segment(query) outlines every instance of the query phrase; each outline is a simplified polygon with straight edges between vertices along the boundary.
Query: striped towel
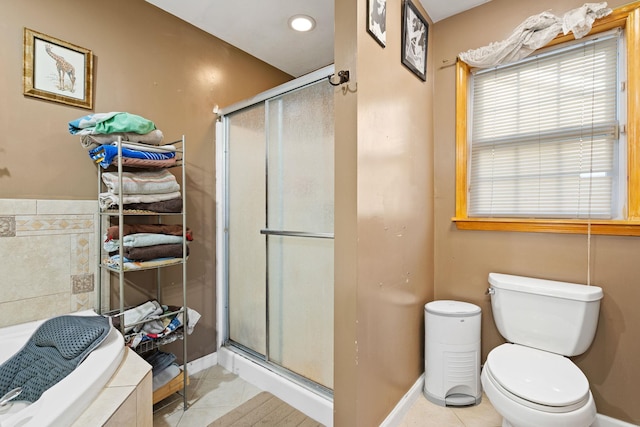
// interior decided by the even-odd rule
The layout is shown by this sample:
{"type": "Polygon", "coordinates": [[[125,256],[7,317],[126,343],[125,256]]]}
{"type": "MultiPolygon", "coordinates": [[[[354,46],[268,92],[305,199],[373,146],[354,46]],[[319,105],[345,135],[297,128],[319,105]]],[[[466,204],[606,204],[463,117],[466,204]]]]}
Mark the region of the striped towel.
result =
{"type": "Polygon", "coordinates": [[[109,192],[116,194],[161,194],[179,191],[180,187],[176,180],[175,176],[165,169],[161,169],[156,171],[122,172],[122,182],[123,188],[120,192],[118,174],[115,172],[103,172],[102,179],[109,192]]]}
{"type": "MultiPolygon", "coordinates": [[[[112,161],[118,154],[118,147],[110,145],[102,145],[89,151],[89,155],[95,162],[100,164],[105,170],[110,166],[112,161]]],[[[153,160],[162,160],[174,158],[176,154],[175,152],[158,153],[145,151],[133,150],[122,147],[122,157],[153,160]]]]}

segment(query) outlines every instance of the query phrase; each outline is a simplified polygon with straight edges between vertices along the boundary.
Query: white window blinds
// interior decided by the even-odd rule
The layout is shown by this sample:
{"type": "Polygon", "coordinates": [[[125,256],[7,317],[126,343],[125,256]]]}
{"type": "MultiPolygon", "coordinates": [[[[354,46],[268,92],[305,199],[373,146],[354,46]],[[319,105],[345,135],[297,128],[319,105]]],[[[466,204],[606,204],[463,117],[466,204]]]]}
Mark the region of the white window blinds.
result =
{"type": "Polygon", "coordinates": [[[619,158],[618,145],[618,54],[619,34],[615,33],[577,43],[532,57],[514,64],[476,72],[473,77],[470,146],[468,217],[599,218],[611,218],[617,216],[620,209],[618,177],[619,158]]]}

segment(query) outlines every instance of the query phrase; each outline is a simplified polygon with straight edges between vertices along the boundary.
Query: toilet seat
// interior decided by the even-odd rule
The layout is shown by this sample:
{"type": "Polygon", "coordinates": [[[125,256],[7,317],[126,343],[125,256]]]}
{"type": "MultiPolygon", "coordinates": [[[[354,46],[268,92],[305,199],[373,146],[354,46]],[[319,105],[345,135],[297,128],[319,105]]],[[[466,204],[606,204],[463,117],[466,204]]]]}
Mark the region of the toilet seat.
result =
{"type": "Polygon", "coordinates": [[[567,358],[556,354],[516,344],[504,344],[490,351],[484,367],[487,377],[500,391],[511,399],[530,408],[541,411],[557,413],[573,411],[583,406],[588,402],[590,394],[588,381],[580,369],[567,358]]]}

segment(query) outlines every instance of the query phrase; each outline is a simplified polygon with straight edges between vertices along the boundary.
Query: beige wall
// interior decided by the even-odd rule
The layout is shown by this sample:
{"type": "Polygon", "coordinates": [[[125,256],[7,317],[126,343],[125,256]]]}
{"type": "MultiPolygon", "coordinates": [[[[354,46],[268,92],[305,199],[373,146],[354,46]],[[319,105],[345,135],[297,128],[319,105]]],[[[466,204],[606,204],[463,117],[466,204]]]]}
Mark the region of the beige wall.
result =
{"type": "MultiPolygon", "coordinates": [[[[583,283],[587,280],[587,236],[505,232],[459,231],[451,221],[455,207],[455,99],[455,67],[442,67],[444,60],[452,61],[458,53],[506,38],[514,28],[528,16],[549,10],[559,15],[584,3],[577,0],[523,0],[516,2],[508,0],[493,0],[485,5],[435,24],[433,28],[433,62],[436,68],[434,102],[438,107],[435,111],[435,247],[435,286],[437,299],[459,299],[478,304],[483,310],[482,340],[483,360],[492,348],[503,342],[493,323],[489,299],[484,294],[487,287],[487,274],[492,271],[583,283]]],[[[637,386],[640,381],[640,370],[637,363],[640,352],[640,311],[637,307],[640,296],[640,288],[637,284],[640,273],[640,239],[629,237],[592,236],[591,269],[592,283],[603,287],[605,295],[602,303],[598,329],[593,345],[586,353],[574,359],[589,379],[599,413],[634,423],[640,423],[637,386]]],[[[609,1],[611,7],[620,6],[624,1],[609,1]]]]}
{"type": "Polygon", "coordinates": [[[366,31],[366,2],[355,0],[335,0],[336,30],[335,57],[336,70],[349,69],[354,79],[346,86],[336,90],[336,148],[335,367],[334,422],[336,426],[378,426],[423,372],[423,305],[433,297],[433,173],[432,101],[433,71],[429,69],[427,82],[423,82],[400,63],[401,31],[401,0],[387,0],[387,46],[383,50],[366,31]]]}
{"type": "MultiPolygon", "coordinates": [[[[223,106],[245,99],[290,79],[287,75],[141,0],[115,0],[107,4],[69,0],[51,2],[43,0],[3,0],[0,30],[0,92],[2,100],[0,104],[0,199],[19,199],[96,200],[96,169],[79,143],[79,138],[68,134],[67,123],[92,111],[22,96],[22,79],[23,27],[28,28],[91,50],[95,56],[94,112],[125,111],[141,115],[155,122],[170,142],[185,135],[187,140],[187,157],[188,225],[193,229],[195,237],[188,266],[188,304],[203,315],[189,342],[189,360],[215,352],[215,247],[214,116],[211,111],[215,104],[223,106]]],[[[166,289],[166,301],[179,305],[181,287],[173,284],[166,289]]],[[[12,287],[11,281],[2,280],[0,287],[12,287]]]]}

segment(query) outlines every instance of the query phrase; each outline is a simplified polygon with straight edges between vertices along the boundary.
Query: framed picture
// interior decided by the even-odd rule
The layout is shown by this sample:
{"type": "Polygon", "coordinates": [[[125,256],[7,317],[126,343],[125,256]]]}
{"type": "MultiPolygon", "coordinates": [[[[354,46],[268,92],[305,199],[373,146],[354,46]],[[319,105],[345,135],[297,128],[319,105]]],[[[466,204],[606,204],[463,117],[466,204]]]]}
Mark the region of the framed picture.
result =
{"type": "Polygon", "coordinates": [[[427,49],[428,31],[428,23],[411,0],[403,0],[402,17],[402,40],[401,59],[403,64],[416,74],[420,78],[426,82],[427,49]]]}
{"type": "Polygon", "coordinates": [[[386,0],[367,0],[367,30],[378,43],[384,48],[386,45],[386,0]]]}
{"type": "Polygon", "coordinates": [[[23,90],[24,95],[89,109],[93,109],[93,53],[89,50],[29,29],[24,27],[23,90]]]}

